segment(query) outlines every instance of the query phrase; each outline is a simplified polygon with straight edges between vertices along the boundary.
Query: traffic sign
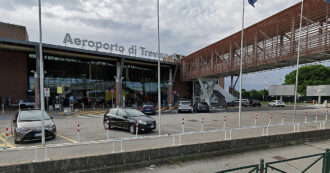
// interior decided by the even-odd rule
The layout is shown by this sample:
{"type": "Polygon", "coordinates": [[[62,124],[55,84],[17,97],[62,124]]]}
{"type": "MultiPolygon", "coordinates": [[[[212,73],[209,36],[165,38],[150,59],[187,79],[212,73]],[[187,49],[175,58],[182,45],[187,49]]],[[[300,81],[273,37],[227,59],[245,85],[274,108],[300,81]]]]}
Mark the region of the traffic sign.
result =
{"type": "Polygon", "coordinates": [[[57,92],[58,94],[62,94],[62,87],[57,87],[57,92]]]}
{"type": "Polygon", "coordinates": [[[45,97],[50,97],[50,89],[48,88],[44,88],[44,91],[45,97]]]}

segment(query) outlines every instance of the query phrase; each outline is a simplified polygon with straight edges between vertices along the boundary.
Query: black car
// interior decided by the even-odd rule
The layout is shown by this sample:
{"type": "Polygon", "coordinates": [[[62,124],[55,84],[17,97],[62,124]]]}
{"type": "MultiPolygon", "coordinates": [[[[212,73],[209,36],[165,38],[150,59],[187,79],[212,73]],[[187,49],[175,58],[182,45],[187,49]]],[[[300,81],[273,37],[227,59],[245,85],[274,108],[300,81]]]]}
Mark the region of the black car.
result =
{"type": "Polygon", "coordinates": [[[152,104],[143,104],[142,109],[141,107],[141,112],[145,113],[143,114],[152,115],[156,115],[156,110],[154,105],[152,104]]]}
{"type": "Polygon", "coordinates": [[[210,111],[209,106],[206,102],[198,102],[194,104],[193,108],[194,112],[209,112],[210,111]]]}
{"type": "Polygon", "coordinates": [[[261,107],[261,102],[258,100],[250,100],[250,106],[253,107],[257,107],[255,106],[261,107]]]}
{"type": "Polygon", "coordinates": [[[115,127],[129,130],[129,132],[133,134],[136,133],[136,126],[138,122],[138,132],[152,131],[152,130],[156,129],[156,122],[154,119],[147,116],[139,110],[126,108],[112,108],[107,111],[104,115],[103,124],[105,129],[107,129],[108,125],[108,121],[109,123],[109,128],[113,128],[115,127]]]}

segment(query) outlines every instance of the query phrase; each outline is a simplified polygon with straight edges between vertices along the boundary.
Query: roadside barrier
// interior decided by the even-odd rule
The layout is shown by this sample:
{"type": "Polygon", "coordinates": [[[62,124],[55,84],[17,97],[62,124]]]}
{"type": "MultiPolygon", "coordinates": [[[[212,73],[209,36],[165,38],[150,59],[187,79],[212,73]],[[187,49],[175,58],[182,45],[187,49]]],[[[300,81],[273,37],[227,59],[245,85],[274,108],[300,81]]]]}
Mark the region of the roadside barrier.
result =
{"type": "Polygon", "coordinates": [[[184,116],[182,119],[182,133],[184,133],[184,116]]]}
{"type": "Polygon", "coordinates": [[[258,113],[256,113],[255,119],[255,123],[254,127],[258,126],[257,125],[258,113]]]}
{"type": "Polygon", "coordinates": [[[6,128],[5,135],[5,141],[4,148],[7,149],[8,133],[8,128],[6,128]]]}
{"type": "Polygon", "coordinates": [[[78,124],[77,127],[77,138],[78,144],[80,141],[80,133],[79,135],[80,131],[80,124],[78,124]]]}
{"type": "Polygon", "coordinates": [[[284,124],[285,116],[285,112],[283,112],[282,115],[282,127],[284,124]]]}
{"type": "Polygon", "coordinates": [[[136,127],[135,132],[136,130],[136,136],[138,136],[139,125],[138,124],[138,119],[136,122],[136,127]]]}
{"type": "Polygon", "coordinates": [[[305,112],[305,124],[307,122],[308,112],[305,112]]]}
{"type": "Polygon", "coordinates": [[[202,117],[201,132],[202,131],[204,130],[204,117],[202,117]]]}
{"type": "Polygon", "coordinates": [[[107,131],[106,129],[107,133],[107,137],[106,135],[107,138],[107,141],[109,141],[109,134],[110,128],[109,119],[107,122],[107,131]]]}
{"type": "Polygon", "coordinates": [[[270,126],[272,119],[272,112],[270,115],[269,123],[268,121],[268,126],[270,126]]]}
{"type": "Polygon", "coordinates": [[[328,119],[328,110],[326,113],[325,121],[329,120],[328,119]]]}
{"type": "Polygon", "coordinates": [[[225,114],[224,118],[224,122],[223,127],[224,131],[226,128],[226,119],[227,119],[225,114]]]}

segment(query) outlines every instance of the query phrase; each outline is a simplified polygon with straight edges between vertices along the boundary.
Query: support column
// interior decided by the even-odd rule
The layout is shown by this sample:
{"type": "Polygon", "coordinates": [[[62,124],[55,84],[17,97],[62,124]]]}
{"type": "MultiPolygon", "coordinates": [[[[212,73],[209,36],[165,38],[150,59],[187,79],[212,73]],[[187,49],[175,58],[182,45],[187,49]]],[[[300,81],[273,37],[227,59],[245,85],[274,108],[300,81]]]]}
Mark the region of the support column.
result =
{"type": "Polygon", "coordinates": [[[192,100],[194,106],[195,103],[195,81],[192,81],[193,88],[192,93],[192,100]]]}
{"type": "Polygon", "coordinates": [[[219,79],[219,83],[220,87],[224,88],[224,81],[225,83],[224,77],[220,77],[219,79]]]}
{"type": "Polygon", "coordinates": [[[120,101],[120,96],[119,92],[120,88],[119,90],[120,84],[120,80],[119,82],[120,78],[120,62],[117,62],[116,65],[116,74],[115,78],[116,82],[116,107],[119,107],[120,101]]]}
{"type": "Polygon", "coordinates": [[[173,102],[173,85],[172,72],[172,68],[169,68],[169,76],[168,91],[168,96],[167,101],[168,99],[168,105],[171,106],[173,105],[172,100],[173,102]]]}
{"type": "MultiPolygon", "coordinates": [[[[233,82],[233,77],[234,77],[232,74],[231,79],[231,84],[229,88],[229,93],[233,95],[234,95],[234,88],[233,90],[234,86],[233,88],[234,83],[233,82]]],[[[223,88],[224,88],[224,87],[223,86],[223,88]]]]}

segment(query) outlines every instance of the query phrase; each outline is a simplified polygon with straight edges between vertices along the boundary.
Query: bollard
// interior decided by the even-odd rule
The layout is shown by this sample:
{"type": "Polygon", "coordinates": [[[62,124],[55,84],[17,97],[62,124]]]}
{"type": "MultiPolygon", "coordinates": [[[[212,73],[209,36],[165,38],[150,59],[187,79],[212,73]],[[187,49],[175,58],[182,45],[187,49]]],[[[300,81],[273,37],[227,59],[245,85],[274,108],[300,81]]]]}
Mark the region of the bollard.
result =
{"type": "Polygon", "coordinates": [[[33,162],[37,162],[38,160],[38,156],[37,147],[35,147],[34,150],[34,158],[33,162]]]}
{"type": "Polygon", "coordinates": [[[8,149],[7,148],[8,134],[8,128],[6,128],[5,136],[5,140],[4,149],[8,149]]]}
{"type": "Polygon", "coordinates": [[[315,121],[318,121],[319,111],[316,112],[315,121]]]}
{"type": "Polygon", "coordinates": [[[327,121],[323,121],[323,125],[322,129],[325,129],[325,122],[327,121]]]}
{"type": "Polygon", "coordinates": [[[328,110],[326,113],[325,121],[328,121],[328,110]]]}
{"type": "Polygon", "coordinates": [[[138,119],[136,122],[136,136],[138,136],[138,128],[139,130],[138,123],[138,119]]]}
{"type": "Polygon", "coordinates": [[[271,112],[269,121],[268,126],[271,124],[272,117],[272,113],[271,112]]]}
{"type": "Polygon", "coordinates": [[[115,140],[113,140],[113,149],[112,153],[115,153],[115,140]]]}
{"type": "Polygon", "coordinates": [[[80,134],[79,136],[80,130],[80,124],[78,124],[77,127],[77,138],[78,144],[80,141],[80,134]]]}
{"type": "Polygon", "coordinates": [[[203,132],[204,126],[204,117],[202,117],[201,132],[202,130],[203,132]]]}
{"type": "Polygon", "coordinates": [[[256,113],[255,122],[254,128],[255,126],[255,129],[257,125],[258,113],[256,113]]]}
{"type": "Polygon", "coordinates": [[[225,131],[226,127],[226,114],[224,117],[224,123],[223,128],[225,131]]]}
{"type": "Polygon", "coordinates": [[[184,133],[184,118],[182,118],[182,133],[184,133]]]}
{"type": "Polygon", "coordinates": [[[284,111],[282,114],[282,127],[284,125],[285,113],[284,111]]]}
{"type": "Polygon", "coordinates": [[[123,139],[121,139],[121,148],[120,152],[124,152],[123,147],[123,139]]]}
{"type": "Polygon", "coordinates": [[[107,121],[107,141],[109,141],[109,132],[110,128],[109,121],[107,121]]]}
{"type": "Polygon", "coordinates": [[[307,123],[308,112],[305,112],[305,123],[307,123]]]}
{"type": "Polygon", "coordinates": [[[4,115],[5,114],[4,105],[2,103],[1,107],[2,105],[2,114],[4,115]]]}

